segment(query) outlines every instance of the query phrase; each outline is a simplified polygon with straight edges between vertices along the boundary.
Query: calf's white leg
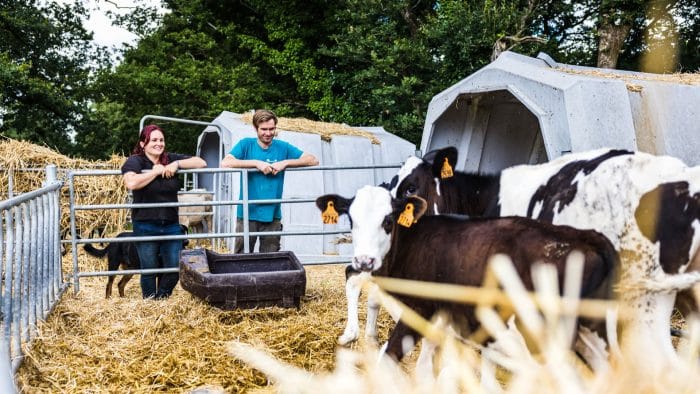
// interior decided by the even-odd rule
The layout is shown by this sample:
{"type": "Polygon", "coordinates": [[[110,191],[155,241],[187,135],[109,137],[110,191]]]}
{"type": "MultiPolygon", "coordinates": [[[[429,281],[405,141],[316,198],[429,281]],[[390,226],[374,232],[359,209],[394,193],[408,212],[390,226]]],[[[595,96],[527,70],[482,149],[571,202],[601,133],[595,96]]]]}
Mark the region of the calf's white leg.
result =
{"type": "Polygon", "coordinates": [[[359,336],[358,304],[363,278],[360,277],[364,274],[353,275],[348,278],[346,282],[347,317],[347,321],[345,329],[342,335],[338,339],[338,343],[344,346],[357,340],[359,336]]]}

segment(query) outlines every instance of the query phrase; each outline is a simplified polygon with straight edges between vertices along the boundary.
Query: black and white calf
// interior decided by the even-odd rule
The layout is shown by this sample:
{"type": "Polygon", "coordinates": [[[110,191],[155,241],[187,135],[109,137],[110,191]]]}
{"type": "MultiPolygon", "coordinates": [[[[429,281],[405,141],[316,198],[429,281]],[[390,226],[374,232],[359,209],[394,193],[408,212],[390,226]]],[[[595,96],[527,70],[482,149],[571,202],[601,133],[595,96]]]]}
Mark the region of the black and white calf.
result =
{"type": "MultiPolygon", "coordinates": [[[[325,195],[317,199],[317,205],[324,213],[329,205],[339,214],[348,214],[351,220],[354,253],[353,268],[391,277],[445,283],[478,286],[483,282],[489,258],[496,254],[505,254],[510,257],[525,286],[532,290],[531,265],[537,262],[553,264],[557,270],[562,284],[566,258],[571,251],[578,250],[584,254],[584,278],[581,291],[583,296],[609,296],[610,272],[616,264],[617,255],[612,244],[602,235],[594,231],[578,230],[568,226],[558,226],[521,217],[482,219],[470,219],[454,216],[422,216],[426,209],[426,201],[419,197],[393,199],[387,189],[365,185],[353,199],[347,199],[337,195],[325,195]]],[[[439,310],[446,310],[455,321],[468,330],[474,330],[478,325],[472,306],[400,296],[400,300],[427,319],[439,310]]],[[[405,337],[411,337],[414,344],[421,336],[400,321],[393,330],[386,347],[387,354],[400,361],[405,352],[405,337]]]]}
{"type": "Polygon", "coordinates": [[[594,229],[605,235],[620,254],[620,278],[617,284],[617,295],[624,304],[635,307],[636,313],[622,323],[621,343],[630,353],[639,352],[639,359],[653,368],[659,367],[663,361],[676,359],[668,332],[676,292],[687,288],[700,280],[700,273],[686,271],[700,244],[699,218],[696,210],[700,178],[698,169],[690,169],[676,158],[620,150],[602,149],[566,155],[544,164],[515,166],[491,175],[458,172],[453,170],[457,160],[457,151],[454,147],[431,152],[432,161],[410,158],[399,172],[399,178],[392,194],[400,197],[417,194],[427,200],[433,213],[460,213],[475,217],[522,216],[582,229],[594,229]],[[661,354],[669,357],[648,358],[647,354],[661,354]]]}
{"type": "MultiPolygon", "coordinates": [[[[371,274],[370,272],[357,270],[351,265],[347,265],[345,271],[346,281],[345,292],[346,290],[347,315],[346,326],[342,334],[338,339],[338,343],[344,346],[356,341],[359,337],[360,330],[359,325],[359,300],[363,284],[371,274]]],[[[372,342],[376,342],[377,336],[377,332],[376,325],[380,306],[376,286],[370,284],[367,299],[367,312],[365,326],[365,338],[372,342]]],[[[390,182],[384,182],[378,186],[389,190],[396,186],[398,177],[394,176],[390,182]]],[[[329,218],[327,224],[337,223],[337,216],[329,218]]],[[[388,311],[396,321],[393,311],[388,311]]]]}

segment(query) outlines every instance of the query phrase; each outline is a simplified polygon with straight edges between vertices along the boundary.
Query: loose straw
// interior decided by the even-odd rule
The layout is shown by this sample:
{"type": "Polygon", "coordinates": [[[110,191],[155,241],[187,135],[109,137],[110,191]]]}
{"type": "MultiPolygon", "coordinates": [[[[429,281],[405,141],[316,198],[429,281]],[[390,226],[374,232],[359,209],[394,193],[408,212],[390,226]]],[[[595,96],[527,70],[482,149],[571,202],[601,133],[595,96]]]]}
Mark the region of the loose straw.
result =
{"type": "MultiPolygon", "coordinates": [[[[509,307],[514,307],[512,300],[502,291],[498,289],[430,282],[382,277],[372,277],[372,280],[386,292],[407,295],[422,298],[470,304],[486,304],[509,307]]],[[[618,308],[619,316],[625,316],[630,310],[614,301],[583,299],[579,300],[579,306],[574,310],[570,309],[565,299],[558,299],[556,303],[557,309],[561,315],[569,315],[576,314],[580,316],[592,318],[604,318],[608,310],[618,308]]],[[[531,298],[539,308],[544,302],[534,292],[526,292],[527,296],[531,298]]]]}

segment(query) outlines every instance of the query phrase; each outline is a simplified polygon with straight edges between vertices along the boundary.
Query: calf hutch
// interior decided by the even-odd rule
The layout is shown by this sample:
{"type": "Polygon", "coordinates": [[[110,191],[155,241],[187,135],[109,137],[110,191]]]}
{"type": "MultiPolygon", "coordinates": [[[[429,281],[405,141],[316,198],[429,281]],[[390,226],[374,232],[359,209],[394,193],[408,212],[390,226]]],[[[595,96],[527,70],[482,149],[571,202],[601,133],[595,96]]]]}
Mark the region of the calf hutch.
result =
{"type": "MultiPolygon", "coordinates": [[[[290,169],[286,171],[283,199],[301,199],[307,202],[281,203],[284,232],[319,232],[330,228],[322,224],[313,202],[316,197],[330,192],[351,195],[361,186],[389,181],[406,158],[415,154],[415,145],[390,133],[379,127],[352,127],[299,119],[279,118],[277,138],[288,142],[317,157],[320,163],[319,167],[309,167],[301,169],[290,169]],[[322,169],[328,167],[346,167],[343,169],[322,169]]],[[[257,136],[251,122],[252,114],[239,114],[225,111],[211,122],[218,127],[209,126],[200,134],[197,145],[197,154],[206,160],[209,167],[218,167],[222,159],[240,139],[257,136]]],[[[282,236],[280,249],[293,251],[302,262],[318,261],[322,262],[329,256],[341,255],[346,256],[351,254],[351,245],[334,243],[337,235],[298,235],[282,236]]],[[[240,196],[240,172],[197,174],[196,185],[213,193],[216,200],[238,200],[240,196]]],[[[214,208],[214,231],[220,233],[235,232],[236,205],[221,205],[214,208]]],[[[233,250],[233,238],[227,238],[227,248],[233,250]]],[[[346,222],[344,229],[350,226],[346,222]]]]}
{"type": "Polygon", "coordinates": [[[693,74],[663,75],[583,67],[557,63],[544,53],[535,58],[505,51],[493,62],[433,97],[428,108],[420,149],[424,152],[451,145],[459,149],[458,170],[485,173],[496,172],[512,165],[542,163],[570,152],[577,152],[603,147],[619,148],[678,157],[691,167],[700,163],[700,92],[700,78],[693,74]]]}

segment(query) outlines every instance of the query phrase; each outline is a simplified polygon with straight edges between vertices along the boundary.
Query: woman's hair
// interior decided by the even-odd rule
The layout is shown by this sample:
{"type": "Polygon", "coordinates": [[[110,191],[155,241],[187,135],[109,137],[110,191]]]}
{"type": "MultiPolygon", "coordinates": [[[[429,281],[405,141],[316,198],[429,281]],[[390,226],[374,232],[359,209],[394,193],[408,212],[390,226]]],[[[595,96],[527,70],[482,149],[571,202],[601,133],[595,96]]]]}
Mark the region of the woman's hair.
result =
{"type": "MultiPolygon", "coordinates": [[[[146,126],[141,130],[139,138],[134,148],[132,153],[135,155],[145,155],[144,149],[141,145],[142,141],[144,143],[144,147],[150,141],[151,135],[153,131],[158,130],[165,136],[164,132],[159,126],[154,124],[151,124],[146,126]]],[[[168,165],[168,155],[165,149],[159,158],[160,164],[164,165],[168,165]]]]}

